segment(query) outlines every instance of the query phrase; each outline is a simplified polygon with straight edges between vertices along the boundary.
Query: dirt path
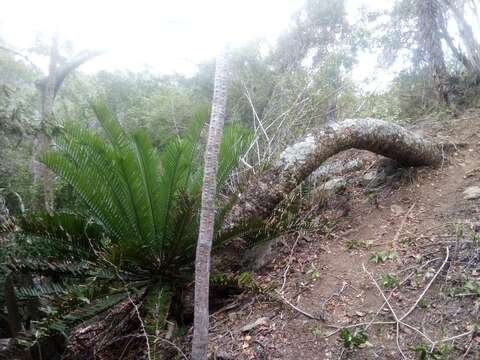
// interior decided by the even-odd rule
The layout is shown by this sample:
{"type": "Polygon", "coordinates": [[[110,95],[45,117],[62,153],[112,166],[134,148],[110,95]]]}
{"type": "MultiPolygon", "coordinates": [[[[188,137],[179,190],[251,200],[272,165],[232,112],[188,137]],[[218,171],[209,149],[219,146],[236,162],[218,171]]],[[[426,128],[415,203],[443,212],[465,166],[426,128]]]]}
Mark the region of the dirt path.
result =
{"type": "MultiPolygon", "coordinates": [[[[478,272],[479,263],[475,229],[480,207],[480,200],[464,200],[463,191],[468,187],[480,183],[480,118],[469,113],[463,119],[441,124],[423,123],[417,127],[420,131],[429,129],[431,135],[456,144],[463,144],[440,169],[419,169],[413,181],[386,187],[373,195],[366,195],[363,188],[355,186],[342,196],[348,198],[348,209],[335,219],[335,227],[320,235],[308,234],[285,241],[279,256],[255,278],[260,284],[275,284],[283,300],[262,296],[237,299],[238,306],[214,316],[212,350],[218,359],[418,359],[423,355],[425,359],[480,359],[480,339],[474,327],[479,325],[480,281],[477,295],[465,295],[461,293],[468,282],[475,285],[480,279],[478,272]],[[355,336],[355,331],[364,329],[369,341],[347,349],[339,335],[340,328],[372,321],[392,321],[392,314],[386,305],[381,311],[383,297],[366,271],[372,274],[398,315],[406,313],[418,299],[433,277],[439,272],[431,286],[399,329],[398,338],[395,324],[373,324],[367,327],[350,327],[350,334],[355,336]],[[241,327],[260,319],[259,324],[248,331],[241,331],[241,327]],[[441,341],[456,335],[463,335],[453,341],[441,341]],[[449,247],[450,255],[445,263],[446,247],[449,247]],[[440,342],[432,346],[428,339],[440,342]],[[466,256],[470,259],[468,264],[463,260],[466,256]]],[[[372,160],[375,156],[359,154],[372,160]]]]}

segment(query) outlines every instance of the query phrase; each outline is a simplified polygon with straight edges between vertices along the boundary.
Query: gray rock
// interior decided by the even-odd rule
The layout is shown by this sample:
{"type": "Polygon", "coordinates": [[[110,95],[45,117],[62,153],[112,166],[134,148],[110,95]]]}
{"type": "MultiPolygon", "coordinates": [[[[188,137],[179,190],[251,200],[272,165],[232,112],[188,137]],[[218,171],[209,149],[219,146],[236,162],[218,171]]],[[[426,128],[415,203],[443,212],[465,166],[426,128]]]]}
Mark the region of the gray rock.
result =
{"type": "Polygon", "coordinates": [[[20,195],[16,192],[11,192],[9,193],[8,193],[5,199],[6,203],[6,206],[9,210],[11,215],[16,216],[20,216],[24,214],[25,210],[24,204],[22,199],[20,195]]]}
{"type": "Polygon", "coordinates": [[[241,332],[247,332],[252,330],[260,326],[268,326],[269,324],[269,320],[271,320],[267,317],[260,317],[262,318],[258,318],[255,322],[247,324],[241,328],[241,332]]]}
{"type": "Polygon", "coordinates": [[[370,171],[368,172],[360,179],[360,183],[365,187],[370,188],[374,188],[379,186],[385,183],[387,179],[386,173],[382,172],[378,173],[375,169],[374,171],[370,171]]]}
{"type": "Polygon", "coordinates": [[[322,189],[328,192],[338,194],[336,193],[341,193],[346,189],[347,183],[345,179],[343,178],[333,178],[325,183],[321,188],[322,189]]]}
{"type": "Polygon", "coordinates": [[[298,163],[303,163],[306,158],[315,150],[316,145],[315,138],[310,133],[304,140],[288,147],[280,154],[279,165],[282,165],[286,169],[298,163]]]}
{"type": "Polygon", "coordinates": [[[402,206],[394,204],[390,207],[391,212],[396,216],[399,216],[405,213],[405,211],[402,206]]]}
{"type": "Polygon", "coordinates": [[[472,186],[467,188],[466,188],[464,192],[463,192],[465,201],[466,200],[472,200],[480,198],[480,187],[478,186],[472,186]]]}
{"type": "Polygon", "coordinates": [[[274,260],[278,253],[276,250],[277,246],[276,245],[281,241],[281,237],[266,241],[261,243],[250,249],[246,250],[243,256],[242,262],[242,266],[247,269],[252,270],[258,270],[262,268],[274,260]]]}

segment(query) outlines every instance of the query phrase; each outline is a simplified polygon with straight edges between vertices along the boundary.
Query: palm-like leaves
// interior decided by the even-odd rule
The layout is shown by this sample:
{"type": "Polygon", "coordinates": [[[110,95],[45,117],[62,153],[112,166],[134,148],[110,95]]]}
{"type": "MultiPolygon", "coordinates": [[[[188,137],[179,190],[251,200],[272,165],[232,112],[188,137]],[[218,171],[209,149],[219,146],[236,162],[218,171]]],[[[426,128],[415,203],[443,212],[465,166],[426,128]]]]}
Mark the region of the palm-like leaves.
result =
{"type": "MultiPolygon", "coordinates": [[[[84,315],[94,315],[138,289],[147,297],[147,307],[151,299],[158,301],[155,323],[161,325],[168,311],[169,305],[179,289],[191,280],[198,232],[202,181],[203,177],[201,131],[208,114],[201,114],[184,137],[169,140],[159,154],[142,130],[127,134],[105,106],[100,104],[93,107],[104,134],[97,134],[75,124],[67,124],[60,132],[55,149],[44,156],[43,163],[71,186],[87,205],[90,214],[75,214],[74,209],[69,213],[35,214],[23,219],[22,227],[24,234],[35,237],[29,246],[31,261],[18,261],[11,266],[13,271],[46,275],[52,282],[19,291],[19,295],[29,296],[56,295],[56,302],[62,310],[74,308],[74,312],[60,318],[51,328],[60,327],[84,319],[84,315]],[[87,311],[77,305],[86,299],[98,305],[87,311]]],[[[225,129],[224,137],[220,146],[217,189],[221,191],[250,140],[250,133],[242,127],[230,126],[225,129]]],[[[257,219],[241,224],[225,233],[222,229],[224,220],[235,203],[236,197],[220,202],[215,222],[215,246],[235,237],[254,234],[253,238],[267,238],[279,233],[277,228],[266,226],[265,222],[257,219]]]]}
{"type": "MultiPolygon", "coordinates": [[[[45,165],[71,185],[88,206],[95,224],[101,225],[105,230],[105,235],[111,243],[111,257],[120,265],[123,260],[144,268],[161,272],[167,268],[185,265],[193,260],[198,224],[202,176],[200,135],[206,114],[201,115],[183,138],[175,138],[168,142],[159,155],[144,132],[140,130],[128,135],[104,104],[95,104],[94,111],[105,134],[101,136],[75,124],[66,124],[58,139],[56,149],[46,154],[43,158],[45,165]]],[[[249,140],[249,132],[238,126],[227,127],[220,151],[218,188],[221,189],[249,140]]],[[[74,224],[78,228],[83,221],[76,216],[68,221],[68,214],[60,214],[57,219],[49,218],[50,226],[57,224],[61,227],[63,222],[74,224]]],[[[32,233],[39,232],[45,219],[44,217],[30,222],[24,229],[32,233]]],[[[51,234],[81,241],[82,235],[78,236],[78,229],[71,229],[77,236],[68,236],[67,231],[49,229],[51,234]]],[[[220,227],[225,211],[221,209],[216,227],[220,227]]]]}
{"type": "MultiPolygon", "coordinates": [[[[86,292],[91,301],[108,304],[113,294],[130,292],[136,288],[146,289],[148,295],[161,293],[164,304],[169,303],[174,291],[186,283],[177,283],[191,278],[198,231],[202,178],[201,132],[208,113],[200,114],[183,138],[170,139],[159,154],[142,130],[127,134],[105,105],[97,104],[93,107],[104,134],[98,134],[75,124],[66,124],[57,139],[55,149],[44,155],[42,160],[47,167],[69,184],[87,205],[90,214],[76,214],[74,210],[67,213],[45,214],[32,214],[24,218],[21,226],[24,234],[35,237],[30,246],[33,261],[18,261],[11,266],[12,270],[46,275],[56,281],[29,289],[19,289],[19,295],[38,296],[57,293],[59,304],[71,303],[79,291],[84,298],[86,292]]],[[[226,129],[219,156],[218,190],[221,189],[250,139],[250,133],[237,125],[226,129]]],[[[225,239],[220,230],[226,214],[233,204],[233,200],[221,204],[216,223],[217,242],[225,239]]]]}

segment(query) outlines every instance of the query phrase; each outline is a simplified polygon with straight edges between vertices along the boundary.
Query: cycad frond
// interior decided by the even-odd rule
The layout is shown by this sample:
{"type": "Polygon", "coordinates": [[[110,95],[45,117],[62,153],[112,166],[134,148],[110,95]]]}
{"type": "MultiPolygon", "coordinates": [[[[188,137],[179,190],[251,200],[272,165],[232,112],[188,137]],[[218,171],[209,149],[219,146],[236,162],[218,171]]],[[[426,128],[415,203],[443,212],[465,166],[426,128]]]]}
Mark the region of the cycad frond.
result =
{"type": "Polygon", "coordinates": [[[220,191],[222,190],[226,181],[232,172],[238,165],[239,158],[245,151],[252,139],[252,133],[247,129],[239,125],[231,124],[225,128],[224,134],[219,151],[219,158],[217,180],[217,190],[220,191]]]}
{"type": "Polygon", "coordinates": [[[48,238],[54,241],[57,248],[65,252],[69,252],[86,257],[93,254],[95,250],[100,250],[102,246],[101,242],[104,237],[105,229],[101,226],[90,219],[76,214],[63,212],[54,214],[42,213],[28,214],[20,220],[20,225],[24,234],[28,234],[32,236],[48,238]]]}
{"type": "Polygon", "coordinates": [[[19,299],[22,300],[47,296],[50,295],[56,295],[56,296],[65,294],[67,291],[65,287],[61,284],[52,282],[48,284],[38,284],[31,287],[21,287],[16,289],[16,294],[19,299]]]}
{"type": "MultiPolygon", "coordinates": [[[[93,108],[104,132],[99,134],[74,124],[66,124],[57,138],[54,150],[47,153],[42,160],[46,166],[70,185],[85,202],[89,211],[89,216],[68,214],[39,214],[25,219],[22,229],[26,240],[35,237],[31,243],[44,246],[45,250],[56,248],[51,257],[35,262],[23,261],[15,265],[15,271],[46,275],[52,282],[50,288],[24,290],[26,296],[59,295],[70,285],[80,293],[87,292],[87,301],[98,301],[97,305],[85,307],[59,320],[58,328],[63,329],[67,323],[84,319],[115,305],[134,289],[143,289],[142,294],[151,294],[148,300],[156,300],[164,307],[156,315],[156,320],[163,323],[167,315],[170,301],[177,296],[176,291],[191,279],[199,226],[203,173],[202,134],[208,116],[201,112],[184,135],[167,141],[158,154],[143,130],[127,133],[106,106],[97,103],[93,108]],[[61,251],[69,255],[62,256],[61,251]]],[[[240,126],[232,125],[226,127],[219,154],[217,193],[222,193],[224,185],[250,140],[250,133],[240,126]]],[[[220,200],[215,222],[215,246],[240,235],[257,233],[265,222],[251,221],[222,234],[223,222],[237,199],[220,200]]],[[[63,299],[66,304],[72,299],[77,299],[68,289],[63,299]]],[[[35,249],[36,255],[41,255],[42,251],[35,249]]]]}

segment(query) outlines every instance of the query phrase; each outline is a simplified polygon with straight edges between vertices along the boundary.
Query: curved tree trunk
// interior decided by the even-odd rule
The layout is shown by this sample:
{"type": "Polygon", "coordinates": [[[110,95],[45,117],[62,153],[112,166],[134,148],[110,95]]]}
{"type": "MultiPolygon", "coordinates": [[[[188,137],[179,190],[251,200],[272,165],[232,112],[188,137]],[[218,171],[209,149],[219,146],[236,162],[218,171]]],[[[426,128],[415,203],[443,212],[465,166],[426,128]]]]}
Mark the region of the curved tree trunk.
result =
{"type": "Polygon", "coordinates": [[[240,196],[239,202],[235,205],[230,214],[227,224],[234,225],[253,217],[268,218],[276,206],[327,159],[336,154],[351,148],[366,150],[392,158],[402,164],[411,166],[432,165],[439,164],[442,160],[442,152],[439,146],[404,128],[395,124],[376,119],[366,118],[368,119],[349,119],[317,130],[303,141],[288,148],[281,154],[280,159],[271,170],[249,184],[247,188],[240,196]]]}
{"type": "Polygon", "coordinates": [[[54,181],[51,172],[42,164],[37,159],[49,150],[51,144],[51,140],[48,134],[48,130],[54,122],[54,104],[56,96],[66,77],[84,63],[103,53],[102,51],[85,51],[80,53],[68,62],[60,66],[59,42],[57,33],[53,38],[50,56],[49,74],[46,77],[36,82],[36,85],[40,91],[41,95],[41,106],[40,133],[36,140],[38,143],[38,152],[34,157],[34,181],[41,181],[43,186],[43,208],[48,212],[52,212],[54,205],[54,195],[53,191],[54,181]]]}

